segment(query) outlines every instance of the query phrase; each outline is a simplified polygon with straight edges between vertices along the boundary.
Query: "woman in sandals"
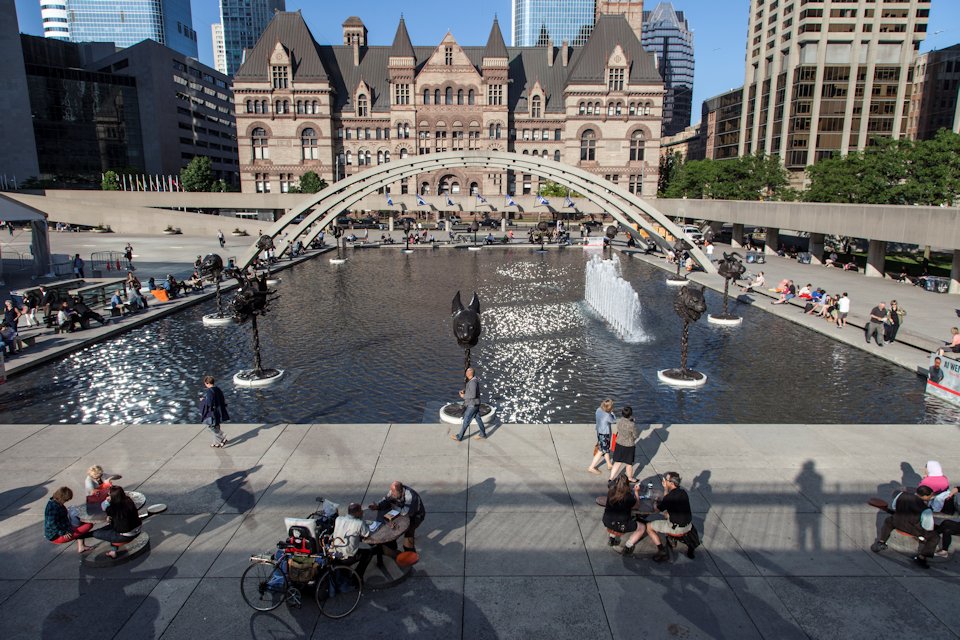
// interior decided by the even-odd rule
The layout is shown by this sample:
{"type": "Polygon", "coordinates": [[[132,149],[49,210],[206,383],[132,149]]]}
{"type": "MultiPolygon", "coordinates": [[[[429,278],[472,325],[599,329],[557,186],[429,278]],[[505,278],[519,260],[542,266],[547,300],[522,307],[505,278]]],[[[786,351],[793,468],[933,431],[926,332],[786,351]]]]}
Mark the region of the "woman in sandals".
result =
{"type": "Polygon", "coordinates": [[[209,428],[213,435],[214,441],[210,446],[214,448],[222,448],[228,441],[220,427],[222,421],[230,419],[227,410],[224,394],[215,384],[215,380],[213,376],[208,375],[202,380],[206,388],[200,408],[202,422],[209,428]]]}

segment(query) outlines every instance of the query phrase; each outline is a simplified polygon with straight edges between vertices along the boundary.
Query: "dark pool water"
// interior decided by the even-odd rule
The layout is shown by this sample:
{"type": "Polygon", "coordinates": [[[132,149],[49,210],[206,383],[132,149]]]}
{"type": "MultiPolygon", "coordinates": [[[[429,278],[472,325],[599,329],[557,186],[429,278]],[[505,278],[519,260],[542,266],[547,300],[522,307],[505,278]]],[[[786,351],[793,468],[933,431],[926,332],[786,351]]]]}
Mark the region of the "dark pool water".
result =
{"type": "MultiPolygon", "coordinates": [[[[951,406],[925,396],[922,379],[894,365],[748,306],[737,308],[746,320],[740,329],[721,329],[701,320],[690,331],[690,364],[710,376],[706,388],[679,391],[657,382],[656,370],[679,365],[679,322],[672,309],[673,291],[664,284],[662,270],[624,258],[621,271],[640,294],[646,341],[630,345],[618,339],[583,303],[585,255],[579,248],[540,254],[524,249],[468,251],[442,249],[405,255],[393,250],[353,251],[347,264],[336,268],[321,257],[282,273],[279,297],[260,325],[265,365],[288,369],[288,380],[268,391],[236,389],[229,380],[237,370],[252,366],[250,327],[204,328],[199,319],[214,308],[213,302],[197,306],[10,380],[0,391],[1,422],[79,422],[86,423],[197,422],[202,376],[209,373],[221,381],[235,422],[276,421],[350,423],[435,421],[440,403],[457,399],[463,355],[452,336],[449,305],[456,290],[480,293],[485,331],[473,355],[487,398],[498,405],[505,422],[591,422],[598,400],[608,396],[633,407],[639,420],[672,423],[889,423],[958,422],[960,414],[951,406]]],[[[720,295],[706,292],[709,310],[720,309],[720,295]]]]}

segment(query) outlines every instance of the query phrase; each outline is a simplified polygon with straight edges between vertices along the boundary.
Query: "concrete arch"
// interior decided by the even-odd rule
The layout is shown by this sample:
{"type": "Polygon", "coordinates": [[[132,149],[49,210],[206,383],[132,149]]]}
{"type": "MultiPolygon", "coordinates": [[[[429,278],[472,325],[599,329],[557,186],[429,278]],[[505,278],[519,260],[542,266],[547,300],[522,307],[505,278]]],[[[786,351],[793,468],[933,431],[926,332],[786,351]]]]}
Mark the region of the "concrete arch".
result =
{"type": "MultiPolygon", "coordinates": [[[[664,250],[671,246],[653,227],[656,223],[675,236],[683,236],[681,229],[649,203],[623,188],[579,168],[544,158],[499,151],[473,150],[420,155],[364,170],[333,184],[316,194],[311,194],[268,229],[265,233],[272,237],[281,251],[287,246],[276,241],[283,232],[289,232],[288,243],[300,241],[307,245],[339,215],[363,198],[394,182],[428,172],[474,168],[482,170],[509,170],[536,175],[558,183],[580,193],[601,205],[619,223],[628,228],[638,225],[664,250]],[[302,223],[294,222],[302,216],[302,223]]],[[[692,246],[691,255],[707,273],[716,273],[716,268],[699,248],[692,246]]],[[[257,256],[257,248],[253,244],[239,260],[239,266],[247,267],[257,256]]]]}

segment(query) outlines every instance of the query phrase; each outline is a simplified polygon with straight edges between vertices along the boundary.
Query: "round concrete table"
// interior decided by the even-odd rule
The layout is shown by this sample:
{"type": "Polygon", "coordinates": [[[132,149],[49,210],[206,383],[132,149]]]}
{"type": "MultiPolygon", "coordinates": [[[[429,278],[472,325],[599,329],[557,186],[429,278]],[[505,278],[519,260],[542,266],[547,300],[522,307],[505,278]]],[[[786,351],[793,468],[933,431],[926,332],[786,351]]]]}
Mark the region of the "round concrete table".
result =
{"type": "MultiPolygon", "coordinates": [[[[101,507],[101,503],[86,503],[79,507],[79,512],[78,516],[81,522],[91,523],[95,524],[102,523],[107,521],[107,516],[101,507]]],[[[144,494],[134,491],[127,491],[125,494],[133,500],[135,507],[139,510],[146,502],[146,498],[144,494]]]]}
{"type": "Polygon", "coordinates": [[[396,554],[393,549],[385,546],[403,536],[410,525],[410,516],[397,516],[392,520],[384,523],[374,532],[362,541],[373,547],[373,551],[376,561],[369,564],[366,569],[363,578],[365,587],[374,590],[379,590],[394,586],[406,579],[412,571],[412,567],[401,567],[396,564],[395,559],[396,554]]]}

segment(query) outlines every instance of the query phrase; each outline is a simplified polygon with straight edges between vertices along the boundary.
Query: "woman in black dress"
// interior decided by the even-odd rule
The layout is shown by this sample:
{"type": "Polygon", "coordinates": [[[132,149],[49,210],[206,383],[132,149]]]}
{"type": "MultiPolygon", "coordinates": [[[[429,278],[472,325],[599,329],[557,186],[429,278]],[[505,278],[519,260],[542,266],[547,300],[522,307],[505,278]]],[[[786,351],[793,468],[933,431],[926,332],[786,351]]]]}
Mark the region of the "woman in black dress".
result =
{"type": "Polygon", "coordinates": [[[630,406],[624,406],[621,411],[621,416],[615,424],[616,432],[616,442],[613,452],[613,466],[611,470],[610,481],[615,480],[619,475],[622,469],[626,469],[627,480],[631,483],[635,482],[633,471],[635,456],[635,446],[637,438],[637,433],[630,406]]]}

